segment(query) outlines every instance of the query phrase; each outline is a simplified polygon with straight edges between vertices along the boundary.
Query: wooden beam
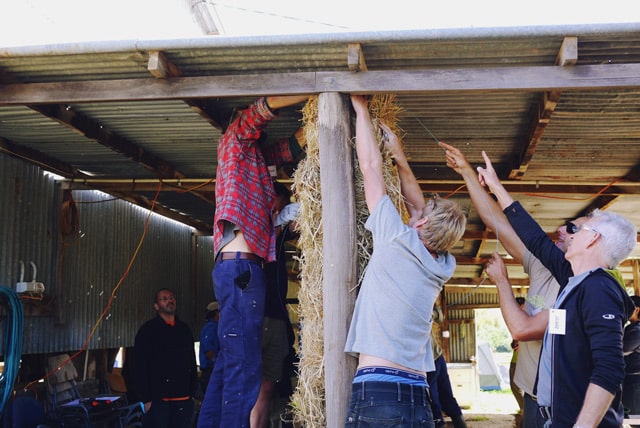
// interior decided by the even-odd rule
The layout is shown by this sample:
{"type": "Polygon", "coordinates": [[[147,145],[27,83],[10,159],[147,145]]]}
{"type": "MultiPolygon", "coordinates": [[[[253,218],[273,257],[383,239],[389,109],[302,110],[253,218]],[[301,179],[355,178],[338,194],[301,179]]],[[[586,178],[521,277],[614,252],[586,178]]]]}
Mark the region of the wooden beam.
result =
{"type": "Polygon", "coordinates": [[[426,70],[391,70],[369,71],[365,73],[355,73],[317,72],[316,91],[334,91],[350,93],[404,93],[417,92],[454,94],[472,92],[476,93],[514,91],[536,92],[548,90],[573,90],[631,88],[640,87],[640,75],[633,74],[640,72],[640,64],[615,64],[606,65],[588,65],[562,68],[553,66],[450,69],[426,70]]]}
{"type": "Polygon", "coordinates": [[[357,247],[355,198],[350,125],[350,107],[348,98],[338,93],[323,93],[318,96],[318,128],[322,208],[323,250],[322,284],[323,288],[324,358],[324,365],[332,370],[325,370],[325,384],[326,426],[331,427],[343,426],[345,420],[351,391],[351,383],[358,361],[344,352],[347,334],[355,302],[356,295],[354,291],[357,279],[357,247]]]}
{"type": "Polygon", "coordinates": [[[526,142],[523,147],[518,166],[509,173],[509,179],[521,179],[526,172],[531,162],[545,131],[546,127],[550,121],[561,95],[561,91],[547,91],[542,94],[542,99],[533,112],[530,122],[530,128],[526,142]]]}
{"type": "MultiPolygon", "coordinates": [[[[459,287],[477,288],[491,290],[495,290],[495,285],[491,284],[488,279],[481,277],[475,277],[471,278],[465,277],[452,277],[445,286],[449,292],[453,290],[458,291],[459,287]]],[[[529,278],[510,278],[511,287],[525,287],[529,286],[529,278]]]]}
{"type": "MultiPolygon", "coordinates": [[[[478,304],[455,304],[450,306],[449,309],[463,310],[472,309],[485,309],[498,308],[500,307],[498,303],[482,303],[478,304]]],[[[457,324],[465,324],[470,323],[470,320],[458,320],[457,324]]],[[[456,323],[454,320],[452,323],[456,323]]]]}
{"type": "Polygon", "coordinates": [[[69,164],[60,161],[28,147],[22,146],[0,137],[0,152],[3,152],[11,156],[22,160],[48,171],[66,178],[78,177],[85,178],[91,178],[69,164]]]}
{"type": "MultiPolygon", "coordinates": [[[[175,178],[180,179],[185,175],[179,171],[170,163],[148,152],[141,147],[128,141],[112,132],[107,128],[95,122],[90,118],[75,110],[61,105],[32,105],[31,108],[48,117],[112,150],[122,154],[127,157],[139,163],[160,177],[175,178]]],[[[195,191],[191,194],[214,206],[214,202],[211,197],[198,191],[195,191]]]]}
{"type": "MultiPolygon", "coordinates": [[[[70,179],[83,181],[83,180],[92,178],[67,164],[51,158],[35,150],[15,144],[5,139],[0,138],[0,151],[54,173],[70,179]]],[[[86,190],[89,188],[99,190],[111,195],[147,209],[151,209],[152,203],[146,198],[131,192],[118,191],[102,188],[98,185],[88,186],[79,184],[75,186],[67,185],[75,181],[63,182],[63,188],[74,190],[86,190]]],[[[160,205],[156,204],[154,212],[173,219],[177,221],[195,228],[198,234],[204,234],[210,236],[213,230],[212,225],[206,224],[186,215],[184,215],[160,205]]]]}
{"type": "MultiPolygon", "coordinates": [[[[147,68],[150,73],[155,77],[159,79],[164,79],[181,77],[182,74],[178,67],[171,62],[162,51],[150,51],[147,68]]],[[[206,108],[195,100],[187,100],[184,102],[201,117],[215,128],[222,130],[222,125],[217,120],[207,113],[206,108]]]]}
{"type": "MultiPolygon", "coordinates": [[[[530,126],[528,137],[521,152],[518,166],[509,173],[509,179],[521,179],[526,172],[531,162],[544,133],[546,126],[550,123],[552,115],[560,99],[562,91],[558,90],[553,90],[544,92],[541,100],[533,114],[530,126]]],[[[578,41],[577,37],[565,37],[561,46],[555,62],[555,66],[567,66],[576,64],[578,57],[578,41]]]]}
{"type": "Polygon", "coordinates": [[[601,194],[596,197],[590,201],[590,203],[575,217],[586,216],[592,211],[597,208],[605,210],[611,206],[622,197],[618,195],[607,195],[601,194]]]}
{"type": "Polygon", "coordinates": [[[636,182],[640,182],[640,163],[638,163],[625,175],[624,179],[629,181],[636,182]]]}
{"type": "Polygon", "coordinates": [[[562,66],[567,66],[576,64],[578,60],[578,37],[565,37],[556,58],[555,65],[562,66]]]}
{"type": "Polygon", "coordinates": [[[640,261],[639,259],[635,259],[631,261],[631,264],[633,268],[633,284],[634,294],[636,295],[640,295],[640,261]]]}
{"type": "Polygon", "coordinates": [[[367,71],[367,67],[364,55],[361,44],[357,43],[353,43],[348,45],[348,67],[350,71],[355,72],[367,71]]]}
{"type": "MultiPolygon", "coordinates": [[[[596,183],[598,182],[576,184],[561,181],[557,182],[547,182],[543,183],[511,181],[506,180],[501,183],[513,195],[529,193],[541,194],[590,195],[598,194],[615,196],[620,195],[635,195],[640,194],[640,181],[618,182],[611,186],[607,182],[596,183]]],[[[89,177],[82,182],[88,184],[94,183],[99,184],[105,188],[116,190],[154,191],[157,187],[158,179],[108,178],[95,178],[89,177]]],[[[172,179],[161,179],[167,186],[163,187],[162,191],[182,191],[186,188],[198,186],[199,190],[211,192],[215,190],[215,178],[194,178],[184,177],[172,179]]],[[[459,194],[467,194],[468,190],[463,186],[464,180],[454,180],[446,182],[434,182],[430,180],[418,180],[424,193],[434,193],[448,194],[455,191],[459,194]]],[[[69,186],[77,185],[69,182],[69,186]]],[[[285,184],[289,180],[282,180],[285,184]]]]}
{"type": "Polygon", "coordinates": [[[146,168],[162,177],[173,178],[179,178],[183,176],[176,171],[173,166],[136,145],[131,143],[112,132],[106,127],[95,122],[90,118],[72,108],[57,104],[51,105],[40,104],[29,106],[29,107],[47,117],[52,119],[77,133],[97,142],[106,147],[125,156],[130,159],[141,164],[146,168]]]}
{"type": "Polygon", "coordinates": [[[183,75],[178,68],[172,63],[168,60],[162,51],[150,51],[149,56],[147,68],[150,73],[155,77],[161,79],[165,79],[173,77],[179,77],[183,75]]]}
{"type": "MultiPolygon", "coordinates": [[[[130,193],[111,192],[108,193],[118,198],[150,210],[153,207],[153,212],[169,218],[194,228],[204,235],[213,235],[213,230],[212,225],[206,224],[186,215],[181,214],[178,212],[157,203],[153,206],[153,201],[143,196],[130,193]]],[[[104,191],[98,188],[96,190],[104,191]]]]}
{"type": "Polygon", "coordinates": [[[420,70],[381,70],[356,73],[348,72],[316,72],[251,74],[226,76],[203,76],[162,79],[123,79],[100,81],[84,81],[12,84],[0,85],[0,105],[12,105],[147,100],[159,100],[276,95],[316,94],[326,92],[363,93],[369,94],[382,93],[472,93],[518,91],[532,92],[562,90],[628,89],[640,87],[640,64],[601,64],[569,67],[550,66],[420,70]]]}

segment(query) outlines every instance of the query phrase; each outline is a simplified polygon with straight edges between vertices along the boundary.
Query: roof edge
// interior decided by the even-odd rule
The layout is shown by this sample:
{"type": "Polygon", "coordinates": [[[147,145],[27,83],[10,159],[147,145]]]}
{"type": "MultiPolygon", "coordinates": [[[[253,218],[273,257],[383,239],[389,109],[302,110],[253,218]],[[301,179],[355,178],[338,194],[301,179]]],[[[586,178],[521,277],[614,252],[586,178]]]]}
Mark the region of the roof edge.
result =
{"type": "Polygon", "coordinates": [[[428,40],[457,40],[517,38],[555,36],[589,36],[607,34],[623,34],[640,32],[640,23],[594,24],[539,26],[462,28],[388,31],[324,33],[283,35],[245,36],[205,36],[194,38],[156,39],[139,39],[34,45],[7,47],[0,47],[0,57],[7,57],[80,54],[202,48],[229,48],[259,46],[306,45],[333,43],[373,43],[378,42],[428,40]]]}

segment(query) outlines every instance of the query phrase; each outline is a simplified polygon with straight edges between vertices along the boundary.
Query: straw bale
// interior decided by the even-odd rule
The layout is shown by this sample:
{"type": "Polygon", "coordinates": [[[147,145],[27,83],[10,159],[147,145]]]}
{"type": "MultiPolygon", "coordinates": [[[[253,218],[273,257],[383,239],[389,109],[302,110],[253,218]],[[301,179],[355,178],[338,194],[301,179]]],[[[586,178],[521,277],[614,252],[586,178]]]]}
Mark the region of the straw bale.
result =
{"type": "Polygon", "coordinates": [[[318,135],[318,109],[317,97],[311,97],[303,108],[303,137],[306,142],[306,157],[298,166],[294,174],[293,190],[301,206],[297,221],[300,228],[298,246],[301,250],[299,258],[300,268],[300,287],[298,297],[298,314],[301,324],[301,346],[298,373],[298,382],[292,398],[292,405],[294,412],[294,421],[304,427],[326,427],[324,402],[323,325],[322,274],[323,261],[322,256],[322,215],[318,135]]]}
{"type": "MultiPolygon", "coordinates": [[[[293,177],[293,191],[301,205],[299,215],[297,220],[300,228],[299,248],[300,282],[298,314],[302,327],[300,357],[298,372],[298,383],[292,397],[295,425],[307,428],[325,427],[324,355],[322,281],[323,264],[322,213],[318,136],[318,106],[317,97],[311,97],[302,110],[303,137],[306,142],[306,157],[298,166],[293,177]]],[[[369,214],[364,198],[361,174],[354,155],[354,173],[356,200],[356,222],[358,242],[358,287],[372,250],[372,238],[364,225],[369,214]]],[[[370,112],[376,130],[378,123],[384,122],[402,139],[403,133],[397,126],[400,109],[395,103],[395,95],[374,95],[369,102],[370,112]]],[[[406,220],[407,212],[402,199],[397,171],[388,155],[383,149],[381,131],[377,136],[384,159],[384,174],[387,192],[406,220]]]]}
{"type": "MultiPolygon", "coordinates": [[[[408,213],[403,199],[397,170],[390,156],[385,150],[379,123],[384,123],[402,140],[404,133],[398,126],[399,118],[402,110],[395,102],[395,95],[373,95],[369,101],[369,110],[376,134],[377,141],[383,156],[383,172],[387,193],[405,221],[408,220],[408,213]]],[[[361,284],[366,266],[370,258],[373,247],[373,241],[370,232],[364,227],[369,214],[365,199],[362,176],[356,156],[354,162],[355,191],[356,203],[356,222],[358,241],[358,278],[357,287],[361,284]]]]}

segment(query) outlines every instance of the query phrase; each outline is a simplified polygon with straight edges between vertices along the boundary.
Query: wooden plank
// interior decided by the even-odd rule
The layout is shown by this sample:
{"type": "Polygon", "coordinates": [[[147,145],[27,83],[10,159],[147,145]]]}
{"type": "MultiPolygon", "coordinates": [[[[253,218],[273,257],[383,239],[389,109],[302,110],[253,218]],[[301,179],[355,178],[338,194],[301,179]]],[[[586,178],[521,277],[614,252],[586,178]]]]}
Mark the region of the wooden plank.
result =
{"type": "Polygon", "coordinates": [[[630,261],[633,267],[633,284],[634,294],[636,295],[640,295],[640,260],[636,259],[634,259],[630,261]]]}
{"type": "Polygon", "coordinates": [[[348,67],[350,71],[354,72],[367,71],[367,67],[364,55],[361,44],[357,43],[353,43],[348,45],[348,67]]]}
{"type": "MultiPolygon", "coordinates": [[[[561,181],[553,183],[522,182],[505,180],[503,184],[506,189],[514,195],[530,193],[543,194],[553,194],[590,196],[595,194],[612,196],[621,195],[635,195],[640,194],[640,181],[617,182],[610,187],[608,182],[596,183],[587,183],[573,184],[561,181]]],[[[83,183],[89,184],[94,183],[113,190],[156,191],[158,179],[150,178],[141,179],[121,178],[101,178],[89,177],[83,183]]],[[[173,179],[161,179],[165,184],[175,186],[163,188],[162,191],[182,191],[184,187],[196,187],[203,191],[215,191],[215,179],[209,178],[197,178],[185,177],[173,179]]],[[[461,194],[468,194],[466,187],[459,188],[465,183],[461,180],[454,180],[450,182],[437,183],[430,180],[418,180],[424,193],[437,193],[448,194],[454,192],[461,194]]],[[[68,183],[71,188],[77,183],[68,183]]],[[[280,180],[290,184],[290,180],[280,180]]],[[[489,238],[493,239],[495,235],[490,234],[489,238]]],[[[471,231],[467,233],[476,233],[471,231]]]]}
{"type": "Polygon", "coordinates": [[[181,73],[179,69],[172,63],[167,59],[163,52],[159,51],[149,51],[149,58],[147,68],[150,73],[155,77],[164,79],[172,77],[180,77],[181,73]]]}
{"type": "Polygon", "coordinates": [[[365,73],[352,73],[318,72],[316,91],[333,91],[355,93],[404,93],[413,92],[446,93],[450,94],[470,92],[480,93],[487,92],[518,91],[533,92],[559,90],[634,88],[640,85],[640,68],[640,64],[607,64],[605,65],[589,65],[570,67],[544,66],[488,68],[446,69],[428,70],[399,70],[369,71],[365,73]]]}
{"type": "Polygon", "coordinates": [[[548,91],[543,93],[542,99],[539,103],[530,122],[530,128],[528,137],[523,148],[518,167],[513,169],[509,174],[509,179],[521,179],[527,171],[528,167],[531,162],[545,131],[548,124],[560,98],[562,91],[548,91]]]}
{"type": "MultiPolygon", "coordinates": [[[[524,176],[531,162],[546,129],[546,127],[550,122],[562,92],[557,90],[545,92],[532,118],[528,137],[521,152],[519,163],[509,174],[509,179],[520,179],[524,176]]],[[[578,57],[578,41],[577,37],[565,37],[555,61],[555,65],[561,66],[576,65],[578,57]]]]}
{"type": "Polygon", "coordinates": [[[11,84],[0,85],[0,105],[10,105],[120,101],[140,101],[276,95],[312,94],[326,92],[361,93],[371,94],[378,93],[472,93],[515,91],[531,92],[561,90],[627,89],[640,87],[640,64],[602,64],[568,67],[551,66],[420,70],[387,70],[360,72],[318,72],[249,74],[245,75],[181,77],[165,79],[125,79],[102,81],[87,81],[11,84]]]}
{"type": "MultiPolygon", "coordinates": [[[[182,74],[178,67],[171,62],[162,51],[150,51],[147,68],[150,73],[156,78],[163,79],[178,77],[182,77],[182,74]]],[[[220,121],[207,113],[205,108],[196,101],[194,100],[186,100],[185,103],[191,107],[195,112],[217,129],[223,130],[220,121]]]]}
{"type": "Polygon", "coordinates": [[[147,152],[141,147],[126,140],[80,112],[62,105],[50,105],[38,104],[29,107],[45,116],[54,120],[72,130],[91,139],[116,152],[120,153],[128,158],[140,163],[146,168],[152,171],[161,177],[176,178],[180,178],[184,175],[177,171],[174,166],[160,158],[152,154],[147,152]]]}
{"type": "Polygon", "coordinates": [[[558,54],[556,60],[555,64],[561,66],[575,65],[578,60],[578,37],[565,37],[562,44],[558,54]]]}
{"type": "Polygon", "coordinates": [[[323,250],[323,286],[324,360],[325,378],[326,426],[331,427],[343,426],[346,418],[347,408],[350,399],[351,383],[358,361],[344,352],[347,334],[355,302],[356,266],[357,255],[355,195],[354,191],[352,150],[349,143],[351,136],[348,98],[338,93],[319,94],[318,102],[320,166],[322,206],[323,250]]]}

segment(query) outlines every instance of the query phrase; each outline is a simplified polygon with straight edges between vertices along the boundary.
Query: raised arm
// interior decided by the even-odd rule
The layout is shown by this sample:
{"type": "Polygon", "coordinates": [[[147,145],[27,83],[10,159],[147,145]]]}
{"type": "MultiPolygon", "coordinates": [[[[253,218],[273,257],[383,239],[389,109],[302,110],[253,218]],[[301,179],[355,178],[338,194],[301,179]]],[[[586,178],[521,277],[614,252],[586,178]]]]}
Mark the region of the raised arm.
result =
{"type": "MultiPolygon", "coordinates": [[[[522,263],[523,261],[526,248],[514,230],[498,205],[487,191],[483,187],[476,173],[460,150],[446,143],[440,142],[439,145],[445,150],[447,165],[463,177],[473,204],[485,225],[494,231],[498,239],[507,251],[518,263],[522,263]]],[[[484,170],[489,168],[493,170],[489,159],[483,152],[487,166],[484,170]]],[[[500,183],[496,175],[495,180],[500,183]]]]}
{"type": "Polygon", "coordinates": [[[479,181],[483,186],[487,186],[492,193],[496,196],[499,206],[503,210],[512,204],[514,200],[501,183],[490,160],[485,151],[481,151],[485,162],[485,167],[477,167],[479,181]]]}
{"type": "Polygon", "coordinates": [[[531,316],[521,309],[516,300],[508,277],[506,268],[503,261],[497,252],[494,252],[491,260],[487,263],[486,272],[489,277],[496,286],[498,292],[500,303],[500,309],[508,329],[514,339],[522,341],[539,340],[544,336],[544,332],[548,323],[549,315],[549,310],[543,310],[535,315],[531,316]]]}
{"type": "Polygon", "coordinates": [[[408,161],[404,152],[400,145],[399,139],[392,131],[390,127],[381,122],[380,126],[385,136],[384,140],[385,146],[395,161],[399,176],[401,187],[401,191],[409,214],[411,218],[418,218],[422,217],[423,209],[426,203],[421,189],[409,165],[408,161]]]}
{"type": "Polygon", "coordinates": [[[373,127],[368,109],[368,101],[362,96],[352,95],[351,99],[356,115],[356,150],[359,166],[363,176],[364,184],[365,198],[369,211],[372,212],[380,200],[386,193],[386,189],[383,176],[382,165],[382,157],[374,134],[373,127]]]}
{"type": "Polygon", "coordinates": [[[268,96],[266,100],[267,100],[267,104],[272,111],[277,110],[281,108],[287,107],[306,101],[309,97],[309,95],[294,95],[290,96],[268,96]]]}

